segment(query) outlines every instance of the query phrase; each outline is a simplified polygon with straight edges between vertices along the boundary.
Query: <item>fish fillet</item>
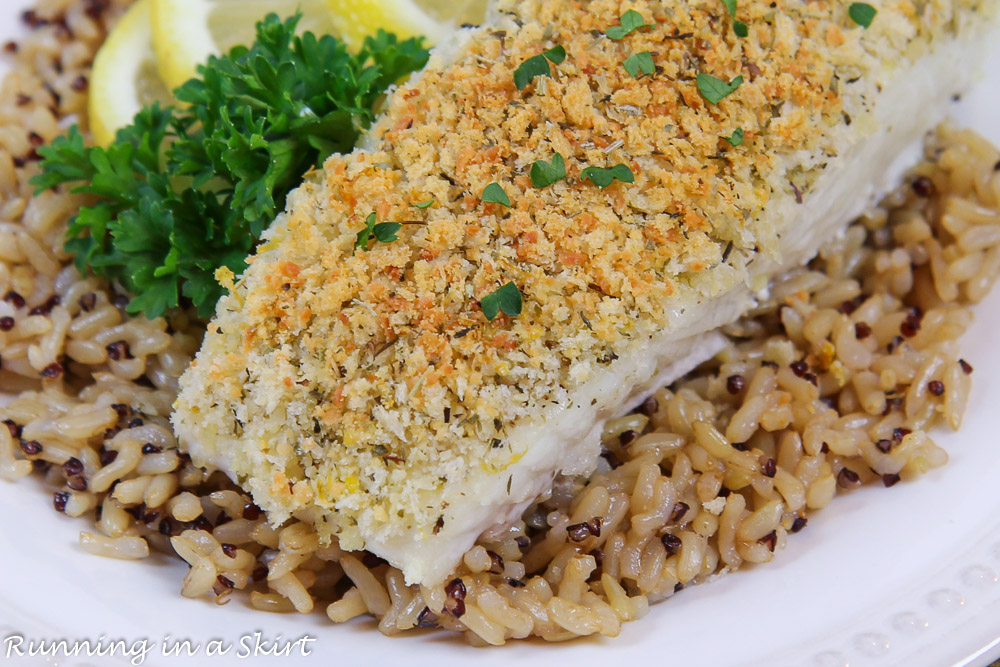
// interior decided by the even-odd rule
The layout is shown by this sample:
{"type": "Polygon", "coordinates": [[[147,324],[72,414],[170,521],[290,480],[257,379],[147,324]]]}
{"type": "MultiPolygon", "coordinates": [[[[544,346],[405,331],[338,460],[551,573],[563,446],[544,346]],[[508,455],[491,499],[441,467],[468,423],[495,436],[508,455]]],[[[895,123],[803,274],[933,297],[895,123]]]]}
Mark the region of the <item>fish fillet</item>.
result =
{"type": "Polygon", "coordinates": [[[736,36],[723,3],[500,0],[485,26],[466,30],[435,51],[427,68],[392,93],[363,150],[331,158],[292,194],[240,279],[229,284],[197,358],[183,377],[173,419],[181,441],[197,463],[222,469],[249,491],[275,524],[293,516],[314,522],[322,539],[373,552],[400,568],[410,584],[442,582],[481,533],[515,519],[562,474],[589,474],[596,467],[603,423],[719,349],[718,328],[745,314],[774,276],[804,262],[902,177],[906,153],[946,114],[949,100],[969,85],[996,25],[996,0],[873,3],[879,12],[866,30],[848,18],[848,3],[740,2],[737,16],[750,27],[746,38],[736,36]],[[523,313],[487,320],[479,300],[510,281],[523,293],[523,313]],[[513,73],[524,61],[558,45],[567,57],[519,91],[513,73]],[[373,212],[379,222],[403,222],[398,240],[355,248],[358,233],[373,212]],[[636,182],[599,187],[580,176],[584,167],[627,164],[636,182]],[[567,177],[545,188],[531,182],[532,164],[565,160],[567,177]],[[639,11],[647,25],[616,41],[604,35],[627,8],[639,11]],[[716,102],[699,91],[698,74],[742,85],[716,102]],[[657,71],[633,77],[623,65],[628,56],[649,52],[657,71]],[[488,184],[499,183],[511,206],[480,201],[488,184]]]}

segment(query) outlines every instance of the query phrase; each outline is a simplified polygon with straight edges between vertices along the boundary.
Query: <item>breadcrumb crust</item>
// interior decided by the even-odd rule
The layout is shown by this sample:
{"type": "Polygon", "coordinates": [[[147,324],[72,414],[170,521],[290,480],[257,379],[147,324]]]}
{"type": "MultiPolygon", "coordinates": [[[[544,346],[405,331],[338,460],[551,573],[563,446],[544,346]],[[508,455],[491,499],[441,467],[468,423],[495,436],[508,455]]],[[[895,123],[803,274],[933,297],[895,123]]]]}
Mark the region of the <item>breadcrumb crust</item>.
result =
{"type": "Polygon", "coordinates": [[[369,142],[374,150],[332,157],[294,193],[243,277],[223,300],[198,358],[184,377],[174,419],[181,438],[216,454],[235,475],[277,522],[295,512],[317,520],[322,536],[338,535],[344,548],[362,548],[367,536],[418,529],[433,533],[446,512],[444,489],[462,485],[470,468],[499,474],[522,455],[506,439],[511,425],[537,416],[544,405],[565,404],[594,371],[614,363],[618,349],[670,327],[674,310],[717,295],[746,279],[746,265],[756,252],[776,253],[777,237],[793,222],[767,215],[775,203],[804,198],[829,160],[877,129],[864,123],[884,77],[927,52],[936,39],[955,35],[985,1],[882,2],[868,31],[850,22],[846,2],[740,2],[737,17],[749,26],[749,37],[737,38],[722,2],[505,1],[489,25],[473,31],[447,63],[440,49],[427,70],[392,94],[369,142]],[[566,48],[567,59],[522,91],[515,89],[513,72],[524,60],[558,44],[566,48]],[[509,280],[525,295],[523,315],[486,320],[478,301],[509,280]],[[381,222],[404,222],[397,241],[355,250],[356,237],[373,211],[381,222]],[[599,188],[579,176],[585,166],[629,165],[636,183],[599,188]],[[567,178],[545,189],[533,188],[528,174],[534,160],[550,161],[556,152],[566,159],[567,178]],[[699,71],[729,82],[739,74],[745,83],[716,105],[704,100],[695,83],[699,71]],[[602,34],[627,9],[637,10],[652,27],[615,42],[602,34]],[[634,78],[621,65],[627,56],[646,51],[653,53],[656,74],[634,78]],[[512,207],[481,203],[480,194],[491,182],[502,185],[512,207]],[[723,139],[741,127],[745,141],[735,148],[723,139]]]}

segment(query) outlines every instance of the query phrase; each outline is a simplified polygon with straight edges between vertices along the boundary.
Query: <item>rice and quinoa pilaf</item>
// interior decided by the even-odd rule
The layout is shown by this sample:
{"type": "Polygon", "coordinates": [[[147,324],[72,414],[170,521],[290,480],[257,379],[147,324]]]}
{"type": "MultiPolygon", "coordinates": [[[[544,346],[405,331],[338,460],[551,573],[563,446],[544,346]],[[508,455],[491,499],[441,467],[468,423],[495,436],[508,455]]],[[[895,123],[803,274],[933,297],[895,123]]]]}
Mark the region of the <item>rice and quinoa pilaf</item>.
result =
{"type": "Polygon", "coordinates": [[[256,609],[279,612],[323,611],[336,623],[371,612],[386,635],[431,626],[463,633],[475,645],[535,635],[551,641],[593,634],[616,635],[622,622],[642,617],[653,604],[688,586],[749,563],[763,563],[838,493],[871,483],[890,487],[946,462],[947,455],[926,433],[940,421],[959,428],[973,370],[959,355],[956,341],[972,319],[967,305],[983,299],[1000,270],[1000,153],[975,133],[944,127],[927,140],[926,161],[915,167],[908,181],[811,263],[783,279],[753,315],[727,329],[733,345],[685,379],[655,393],[640,409],[606,425],[600,468],[589,478],[564,478],[515,525],[482,537],[447,584],[433,588],[406,585],[399,571],[369,554],[321,546],[309,523],[293,520],[275,529],[244,492],[222,475],[195,467],[178,447],[167,421],[179,378],[197,348],[205,325],[182,313],[151,321],[124,315],[127,297],[97,279],[80,277],[61,248],[65,224],[82,200],[64,193],[34,194],[28,181],[38,170],[36,148],[85,116],[88,67],[105,34],[128,3],[121,0],[46,0],[24,15],[31,36],[4,46],[15,64],[0,93],[0,388],[16,397],[0,410],[0,476],[9,482],[38,473],[52,486],[55,510],[94,523],[79,537],[84,550],[118,558],[143,558],[153,550],[177,554],[191,565],[180,592],[226,604],[238,589],[256,609]]]}

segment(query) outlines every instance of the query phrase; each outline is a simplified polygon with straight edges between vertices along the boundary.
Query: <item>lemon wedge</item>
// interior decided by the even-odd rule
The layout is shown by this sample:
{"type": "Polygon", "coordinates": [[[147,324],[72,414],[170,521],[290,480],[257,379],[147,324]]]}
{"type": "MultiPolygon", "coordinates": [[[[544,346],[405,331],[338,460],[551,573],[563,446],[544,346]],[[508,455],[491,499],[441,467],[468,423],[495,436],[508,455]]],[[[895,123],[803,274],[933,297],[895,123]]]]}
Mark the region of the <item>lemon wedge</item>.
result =
{"type": "Polygon", "coordinates": [[[158,77],[155,54],[151,45],[152,32],[151,21],[153,0],[138,0],[122,17],[96,55],[92,70],[88,104],[89,126],[95,142],[100,145],[107,145],[113,140],[118,129],[131,123],[135,115],[145,106],[157,101],[169,104],[170,94],[158,77]]]}
{"type": "Polygon", "coordinates": [[[228,52],[234,45],[251,45],[255,40],[255,24],[271,13],[275,13],[283,19],[299,11],[303,14],[298,27],[299,32],[308,30],[318,34],[326,34],[334,31],[325,0],[153,0],[153,42],[162,79],[171,91],[197,74],[197,66],[206,63],[210,56],[228,52]]]}
{"type": "Polygon", "coordinates": [[[424,36],[433,44],[438,43],[460,25],[465,23],[478,24],[484,19],[487,4],[485,0],[327,0],[336,32],[351,45],[360,45],[366,35],[375,34],[379,28],[394,33],[403,38],[424,36]]]}

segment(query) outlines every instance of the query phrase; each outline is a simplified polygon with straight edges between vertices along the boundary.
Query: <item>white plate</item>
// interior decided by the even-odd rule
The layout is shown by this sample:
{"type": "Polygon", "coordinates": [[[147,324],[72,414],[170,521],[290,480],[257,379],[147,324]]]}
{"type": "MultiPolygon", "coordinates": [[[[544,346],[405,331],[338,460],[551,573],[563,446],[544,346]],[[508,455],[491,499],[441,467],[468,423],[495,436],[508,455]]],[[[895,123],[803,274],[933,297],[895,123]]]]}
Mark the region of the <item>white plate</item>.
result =
{"type": "MultiPolygon", "coordinates": [[[[647,618],[625,626],[619,638],[583,640],[559,645],[517,641],[499,649],[474,649],[441,632],[387,639],[367,620],[334,627],[321,615],[268,615],[248,609],[240,600],[221,608],[208,601],[183,599],[177,591],[186,568],[178,561],[158,557],[142,562],[120,562],[89,556],[77,546],[78,532],[87,525],[53,512],[50,494],[33,478],[15,485],[0,483],[0,663],[7,663],[5,637],[15,632],[28,638],[75,639],[124,638],[130,645],[146,639],[151,650],[142,665],[275,664],[275,656],[241,659],[241,639],[259,631],[266,640],[312,637],[310,656],[290,661],[358,666],[382,664],[491,665],[628,663],[654,659],[667,664],[726,665],[749,664],[788,665],[984,665],[1000,653],[1000,495],[995,491],[1000,458],[994,411],[1000,404],[1000,356],[995,353],[1000,314],[1000,289],[976,309],[978,318],[962,345],[975,369],[973,392],[965,427],[959,434],[939,433],[936,439],[951,452],[951,463],[919,480],[887,489],[872,486],[841,497],[809,523],[772,562],[687,591],[653,609],[647,618]],[[201,647],[194,658],[163,657],[164,637],[185,638],[201,647]],[[231,646],[227,655],[208,658],[204,652],[212,639],[231,646]]],[[[985,69],[990,76],[956,108],[955,118],[1000,142],[995,110],[1000,107],[1000,49],[985,69]]],[[[19,30],[15,17],[28,0],[0,0],[0,43],[19,30]]],[[[83,657],[54,660],[19,658],[10,665],[46,664],[70,666],[128,664],[128,660],[83,657]]]]}

